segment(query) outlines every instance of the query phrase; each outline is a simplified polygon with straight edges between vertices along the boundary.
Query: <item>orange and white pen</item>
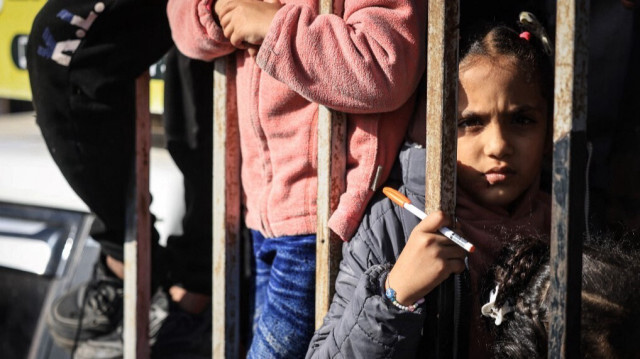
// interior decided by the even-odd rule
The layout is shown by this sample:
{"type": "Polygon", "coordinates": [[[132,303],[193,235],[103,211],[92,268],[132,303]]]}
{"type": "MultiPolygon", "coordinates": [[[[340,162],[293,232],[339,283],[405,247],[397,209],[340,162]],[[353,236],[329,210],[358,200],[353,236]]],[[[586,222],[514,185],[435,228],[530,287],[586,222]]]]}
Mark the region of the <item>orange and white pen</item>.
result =
{"type": "MultiPolygon", "coordinates": [[[[408,198],[395,189],[388,187],[383,187],[383,193],[396,204],[404,208],[422,220],[428,216],[421,210],[414,206],[408,198]]],[[[459,235],[447,227],[441,227],[439,230],[442,234],[467,251],[471,253],[475,252],[475,246],[459,235]]]]}

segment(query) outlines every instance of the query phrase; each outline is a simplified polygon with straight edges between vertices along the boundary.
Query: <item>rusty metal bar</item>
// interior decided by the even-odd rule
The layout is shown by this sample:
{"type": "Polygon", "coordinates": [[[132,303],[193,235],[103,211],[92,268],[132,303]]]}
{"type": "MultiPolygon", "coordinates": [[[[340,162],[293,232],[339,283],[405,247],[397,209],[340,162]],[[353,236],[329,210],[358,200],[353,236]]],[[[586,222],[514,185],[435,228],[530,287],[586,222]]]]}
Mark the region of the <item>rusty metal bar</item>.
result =
{"type": "Polygon", "coordinates": [[[453,215],[455,208],[455,201],[457,130],[458,47],[459,25],[459,0],[429,0],[428,6],[427,90],[427,118],[426,130],[427,146],[426,182],[425,193],[426,197],[425,210],[428,213],[435,210],[442,210],[446,213],[453,215]]]}
{"type": "Polygon", "coordinates": [[[136,79],[136,130],[134,170],[127,202],[127,224],[124,247],[125,276],[124,281],[124,324],[123,333],[124,359],[142,359],[150,357],[148,325],[149,321],[151,256],[151,238],[149,178],[150,150],[151,139],[149,101],[149,73],[147,72],[136,79]]]}
{"type": "Polygon", "coordinates": [[[241,189],[240,184],[240,154],[235,83],[235,55],[216,60],[214,67],[214,100],[213,153],[213,187],[213,257],[212,326],[212,353],[214,358],[239,358],[240,314],[239,298],[240,267],[240,252],[239,248],[241,239],[240,218],[241,189]]]}
{"type": "Polygon", "coordinates": [[[580,329],[582,265],[582,237],[585,229],[584,206],[586,155],[587,77],[589,0],[558,0],[557,5],[557,18],[555,59],[554,140],[552,187],[552,218],[550,258],[551,274],[549,342],[549,358],[580,358],[580,329]]]}
{"type": "Polygon", "coordinates": [[[331,214],[337,206],[340,196],[344,190],[345,184],[345,177],[346,158],[345,154],[346,138],[346,115],[333,111],[323,106],[320,106],[318,118],[318,179],[317,220],[316,271],[316,291],[315,320],[316,328],[320,327],[324,317],[329,308],[334,291],[334,284],[339,268],[339,263],[341,259],[341,253],[342,241],[328,229],[328,221],[331,214]]]}
{"type": "MultiPolygon", "coordinates": [[[[321,326],[323,319],[329,308],[334,291],[334,284],[339,269],[342,241],[329,230],[328,223],[329,217],[338,204],[339,198],[345,187],[346,149],[346,116],[320,105],[318,116],[318,181],[317,214],[316,275],[315,325],[317,329],[321,326]]],[[[333,0],[322,0],[319,5],[319,13],[324,14],[334,13],[333,0]]]]}
{"type": "MultiPolygon", "coordinates": [[[[427,213],[437,210],[441,210],[452,216],[455,211],[455,201],[457,130],[458,45],[459,29],[459,0],[429,0],[427,17],[427,63],[426,156],[425,209],[427,213]]],[[[443,320],[454,317],[453,309],[448,312],[442,312],[437,322],[431,324],[428,335],[436,336],[440,333],[449,333],[453,331],[453,320],[443,320]]],[[[451,308],[451,305],[444,305],[445,293],[450,294],[449,298],[453,297],[454,286],[450,279],[441,284],[440,295],[435,299],[437,308],[451,308]]],[[[450,349],[453,345],[434,348],[436,357],[443,358],[456,357],[455,353],[450,349]]],[[[435,337],[433,342],[439,342],[440,338],[435,337]]]]}

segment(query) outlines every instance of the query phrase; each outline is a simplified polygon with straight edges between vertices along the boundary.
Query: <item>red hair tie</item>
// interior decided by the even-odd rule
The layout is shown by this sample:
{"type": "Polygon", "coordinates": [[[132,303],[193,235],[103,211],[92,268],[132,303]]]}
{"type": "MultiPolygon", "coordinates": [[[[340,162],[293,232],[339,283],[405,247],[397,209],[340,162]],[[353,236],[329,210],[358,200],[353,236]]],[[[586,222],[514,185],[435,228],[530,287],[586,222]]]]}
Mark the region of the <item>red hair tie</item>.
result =
{"type": "Polygon", "coordinates": [[[527,31],[525,31],[521,33],[520,32],[519,37],[528,41],[530,41],[531,34],[527,31]]]}

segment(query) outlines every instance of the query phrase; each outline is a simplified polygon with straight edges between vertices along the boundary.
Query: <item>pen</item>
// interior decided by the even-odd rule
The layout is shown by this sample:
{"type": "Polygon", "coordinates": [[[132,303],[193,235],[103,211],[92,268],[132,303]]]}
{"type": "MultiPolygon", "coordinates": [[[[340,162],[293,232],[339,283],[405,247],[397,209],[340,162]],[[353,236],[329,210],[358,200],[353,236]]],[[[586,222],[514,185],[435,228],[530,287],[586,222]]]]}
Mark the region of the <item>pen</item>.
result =
{"type": "MultiPolygon", "coordinates": [[[[396,204],[404,208],[422,220],[428,216],[425,213],[413,205],[409,199],[398,191],[389,187],[383,187],[383,193],[396,204]]],[[[459,235],[447,227],[442,227],[438,231],[471,254],[475,251],[475,246],[459,235]]]]}

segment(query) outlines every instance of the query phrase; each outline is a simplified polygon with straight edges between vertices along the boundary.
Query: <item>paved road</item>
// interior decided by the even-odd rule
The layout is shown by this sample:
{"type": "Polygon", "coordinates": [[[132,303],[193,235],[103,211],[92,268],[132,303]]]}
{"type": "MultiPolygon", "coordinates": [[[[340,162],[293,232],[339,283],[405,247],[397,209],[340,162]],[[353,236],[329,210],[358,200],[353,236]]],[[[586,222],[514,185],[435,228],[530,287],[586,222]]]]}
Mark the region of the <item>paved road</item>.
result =
{"type": "MultiPolygon", "coordinates": [[[[84,211],[88,210],[86,206],[68,185],[49,154],[36,124],[33,112],[0,115],[0,201],[28,204],[84,211]]],[[[151,148],[151,181],[150,186],[153,197],[151,209],[158,218],[157,228],[161,235],[161,240],[166,240],[167,235],[181,232],[181,217],[184,210],[182,182],[182,176],[165,149],[151,148]]]]}

